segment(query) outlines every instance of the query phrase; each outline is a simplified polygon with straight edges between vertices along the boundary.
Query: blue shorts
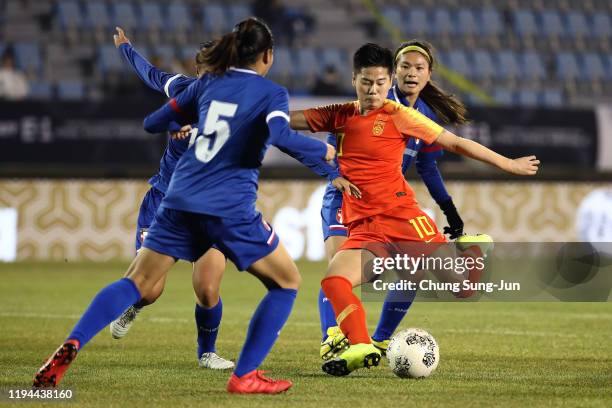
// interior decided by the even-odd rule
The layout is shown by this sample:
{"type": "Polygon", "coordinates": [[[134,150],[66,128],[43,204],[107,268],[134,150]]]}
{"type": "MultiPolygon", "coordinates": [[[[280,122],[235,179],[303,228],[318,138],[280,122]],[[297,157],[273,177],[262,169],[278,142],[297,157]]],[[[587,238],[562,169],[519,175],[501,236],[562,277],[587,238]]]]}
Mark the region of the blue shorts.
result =
{"type": "Polygon", "coordinates": [[[144,197],[141,204],[138,216],[136,233],[135,246],[137,252],[140,249],[149,228],[153,222],[156,213],[164,196],[162,192],[153,187],[151,187],[147,192],[144,197]]]}
{"type": "Polygon", "coordinates": [[[341,236],[345,237],[348,236],[348,229],[342,222],[342,216],[341,212],[342,202],[342,194],[333,194],[326,191],[323,201],[321,212],[323,237],[324,241],[328,239],[331,236],[341,236]]]}
{"type": "Polygon", "coordinates": [[[160,207],[155,216],[155,220],[148,231],[143,246],[160,253],[179,259],[194,262],[198,259],[211,247],[216,247],[228,257],[236,266],[240,270],[244,270],[258,260],[266,256],[275,250],[279,242],[277,235],[269,224],[264,220],[259,212],[254,212],[251,217],[237,219],[220,217],[160,207]]]}

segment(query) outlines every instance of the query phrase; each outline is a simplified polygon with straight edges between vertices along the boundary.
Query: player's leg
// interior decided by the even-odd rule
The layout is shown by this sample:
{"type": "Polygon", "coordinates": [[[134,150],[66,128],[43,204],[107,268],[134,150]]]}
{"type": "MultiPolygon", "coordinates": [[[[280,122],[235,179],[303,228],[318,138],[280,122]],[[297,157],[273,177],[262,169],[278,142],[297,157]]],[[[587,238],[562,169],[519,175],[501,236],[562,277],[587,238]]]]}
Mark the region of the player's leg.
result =
{"type": "Polygon", "coordinates": [[[341,249],[334,257],[331,262],[327,273],[321,284],[323,290],[333,307],[338,325],[349,340],[351,345],[346,351],[339,356],[324,363],[322,367],[326,373],[337,376],[347,375],[359,368],[375,366],[380,362],[381,354],[371,343],[367,328],[365,311],[360,300],[353,292],[353,287],[357,286],[364,282],[366,278],[362,272],[362,265],[370,262],[373,257],[371,252],[360,249],[341,249]]]}
{"type": "Polygon", "coordinates": [[[270,254],[251,265],[248,269],[250,273],[258,278],[269,290],[259,304],[250,322],[245,342],[237,362],[235,371],[228,383],[228,391],[242,393],[265,392],[276,393],[285,391],[292,386],[292,382],[285,380],[271,380],[270,384],[257,369],[262,363],[277,339],[289,316],[293,306],[301,280],[297,267],[282,244],[279,243],[276,249],[270,254]]]}
{"type": "Polygon", "coordinates": [[[94,298],[65,341],[37,372],[33,383],[34,387],[56,387],[70,364],[74,359],[78,351],[83,347],[99,332],[122,313],[126,308],[135,303],[141,298],[141,294],[148,294],[159,279],[168,272],[176,260],[172,257],[144,248],[132,262],[128,269],[127,276],[103,288],[94,298]]]}
{"type": "Polygon", "coordinates": [[[219,356],[216,352],[216,342],[222,317],[223,304],[219,292],[221,282],[226,264],[226,259],[222,252],[213,247],[208,250],[204,255],[193,264],[193,274],[192,278],[193,286],[196,295],[195,316],[198,349],[197,354],[199,366],[204,368],[224,370],[234,368],[234,363],[219,356]]]}
{"type": "MultiPolygon", "coordinates": [[[[115,339],[121,339],[127,334],[142,308],[155,302],[155,300],[161,296],[165,285],[165,274],[155,285],[149,293],[133,305],[129,306],[122,314],[109,325],[111,336],[115,339]]],[[[144,196],[139,211],[137,222],[135,245],[136,253],[140,250],[164,195],[161,191],[151,187],[144,196]]]]}

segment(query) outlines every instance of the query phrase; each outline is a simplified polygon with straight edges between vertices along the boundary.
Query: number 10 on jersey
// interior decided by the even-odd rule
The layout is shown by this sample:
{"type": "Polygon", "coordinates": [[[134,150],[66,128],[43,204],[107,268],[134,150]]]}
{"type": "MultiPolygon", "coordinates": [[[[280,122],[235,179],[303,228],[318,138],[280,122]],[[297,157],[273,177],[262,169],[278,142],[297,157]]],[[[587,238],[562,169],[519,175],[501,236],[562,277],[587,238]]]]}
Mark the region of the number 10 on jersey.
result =
{"type": "Polygon", "coordinates": [[[195,141],[195,155],[198,160],[204,163],[207,163],[214,158],[214,157],[228,140],[231,134],[230,126],[228,121],[220,118],[222,117],[229,118],[233,118],[238,108],[237,104],[223,102],[212,100],[207,113],[204,125],[203,134],[197,137],[195,141]]]}

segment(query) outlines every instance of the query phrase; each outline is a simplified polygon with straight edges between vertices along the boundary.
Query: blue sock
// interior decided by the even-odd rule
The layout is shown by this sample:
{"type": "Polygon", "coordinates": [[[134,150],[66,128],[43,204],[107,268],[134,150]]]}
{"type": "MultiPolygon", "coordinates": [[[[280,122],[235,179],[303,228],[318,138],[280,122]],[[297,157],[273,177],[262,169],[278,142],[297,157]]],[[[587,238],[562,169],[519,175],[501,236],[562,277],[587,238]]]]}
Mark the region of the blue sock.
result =
{"type": "Polygon", "coordinates": [[[406,314],[412,303],[416,295],[416,291],[389,291],[384,302],[378,324],[375,332],[372,337],[375,341],[382,341],[390,338],[406,314]]]}
{"type": "Polygon", "coordinates": [[[216,351],[215,345],[222,316],[222,310],[223,308],[221,299],[220,297],[217,304],[211,308],[204,308],[196,303],[195,310],[195,320],[196,324],[198,348],[197,352],[198,360],[202,355],[204,353],[216,351]]]}
{"type": "Polygon", "coordinates": [[[269,290],[258,306],[250,322],[245,342],[243,347],[234,372],[236,376],[240,377],[258,368],[271,349],[290,314],[297,294],[297,290],[291,289],[276,288],[269,290]]]}
{"type": "Polygon", "coordinates": [[[331,303],[326,297],[322,289],[320,289],[319,294],[318,301],[320,320],[322,335],[322,342],[327,338],[327,329],[330,327],[337,326],[336,318],[331,303]]]}
{"type": "Polygon", "coordinates": [[[100,331],[118,317],[130,306],[139,300],[141,296],[137,287],[130,279],[122,278],[99,291],[68,337],[68,339],[78,339],[81,349],[100,331]]]}

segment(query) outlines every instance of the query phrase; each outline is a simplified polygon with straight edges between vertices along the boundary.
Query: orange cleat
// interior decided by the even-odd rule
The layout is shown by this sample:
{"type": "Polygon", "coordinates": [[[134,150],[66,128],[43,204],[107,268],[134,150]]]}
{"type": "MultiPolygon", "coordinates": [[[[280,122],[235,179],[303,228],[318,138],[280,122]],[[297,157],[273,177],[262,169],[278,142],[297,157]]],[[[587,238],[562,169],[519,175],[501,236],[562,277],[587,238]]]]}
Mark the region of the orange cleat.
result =
{"type": "Polygon", "coordinates": [[[56,387],[70,364],[76,357],[78,352],[79,344],[78,340],[68,340],[60,346],[38,371],[34,378],[33,385],[34,388],[52,387],[56,387]]]}
{"type": "Polygon", "coordinates": [[[264,376],[262,370],[253,370],[253,371],[241,377],[232,374],[227,384],[227,391],[231,393],[246,394],[277,394],[288,390],[293,384],[291,381],[285,380],[275,380],[264,376]]]}

